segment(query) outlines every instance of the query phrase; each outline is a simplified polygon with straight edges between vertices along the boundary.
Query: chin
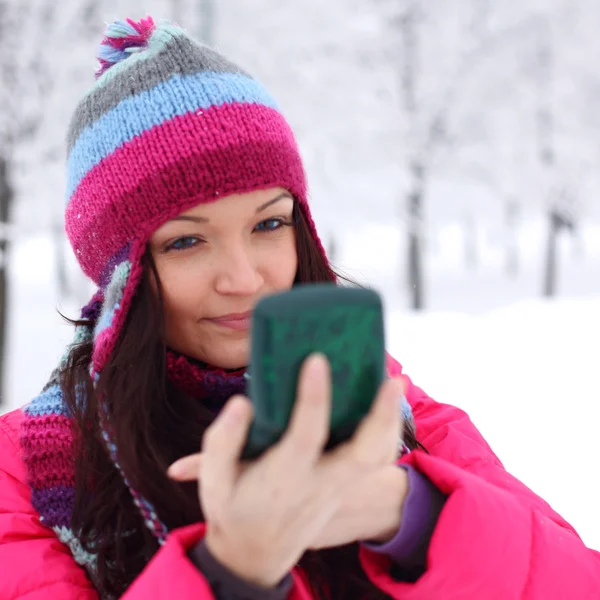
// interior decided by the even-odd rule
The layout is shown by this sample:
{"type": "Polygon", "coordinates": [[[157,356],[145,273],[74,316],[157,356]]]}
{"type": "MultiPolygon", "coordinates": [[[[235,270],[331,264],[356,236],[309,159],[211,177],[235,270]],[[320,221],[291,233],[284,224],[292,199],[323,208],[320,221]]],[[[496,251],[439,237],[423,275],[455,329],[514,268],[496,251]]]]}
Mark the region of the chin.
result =
{"type": "Polygon", "coordinates": [[[235,369],[248,366],[250,358],[250,339],[248,335],[245,340],[237,340],[224,343],[222,348],[215,348],[216,352],[212,353],[210,357],[204,361],[213,366],[225,369],[235,369]]]}

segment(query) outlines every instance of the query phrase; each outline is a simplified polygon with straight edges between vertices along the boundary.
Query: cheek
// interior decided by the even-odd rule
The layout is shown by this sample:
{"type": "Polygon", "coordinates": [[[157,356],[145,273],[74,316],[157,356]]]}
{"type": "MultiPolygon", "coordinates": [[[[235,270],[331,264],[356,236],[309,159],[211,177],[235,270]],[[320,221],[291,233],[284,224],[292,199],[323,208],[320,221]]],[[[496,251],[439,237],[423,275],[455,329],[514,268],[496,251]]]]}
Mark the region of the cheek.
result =
{"type": "Polygon", "coordinates": [[[284,289],[291,288],[296,276],[298,260],[295,240],[295,236],[290,236],[290,239],[284,241],[284,243],[279,244],[276,250],[271,249],[263,258],[262,265],[263,277],[268,286],[277,289],[284,289]]]}
{"type": "Polygon", "coordinates": [[[185,269],[183,261],[179,265],[174,262],[157,266],[162,285],[165,318],[168,338],[175,330],[184,328],[189,321],[199,318],[198,311],[203,299],[207,295],[206,284],[203,285],[203,277],[194,277],[193,272],[189,264],[185,269]]]}

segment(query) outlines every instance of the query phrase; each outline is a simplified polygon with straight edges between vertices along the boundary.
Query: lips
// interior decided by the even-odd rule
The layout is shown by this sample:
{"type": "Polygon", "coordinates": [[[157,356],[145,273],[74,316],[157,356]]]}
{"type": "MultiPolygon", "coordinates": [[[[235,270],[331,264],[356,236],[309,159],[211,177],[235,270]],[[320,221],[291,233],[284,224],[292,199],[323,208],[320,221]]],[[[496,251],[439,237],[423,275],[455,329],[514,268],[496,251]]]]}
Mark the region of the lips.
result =
{"type": "Polygon", "coordinates": [[[252,316],[252,311],[248,311],[243,313],[233,313],[209,319],[209,320],[214,321],[230,321],[250,319],[252,316]]]}
{"type": "Polygon", "coordinates": [[[206,320],[220,326],[232,329],[239,330],[249,329],[251,324],[252,314],[251,310],[243,313],[233,313],[209,319],[206,320]]]}

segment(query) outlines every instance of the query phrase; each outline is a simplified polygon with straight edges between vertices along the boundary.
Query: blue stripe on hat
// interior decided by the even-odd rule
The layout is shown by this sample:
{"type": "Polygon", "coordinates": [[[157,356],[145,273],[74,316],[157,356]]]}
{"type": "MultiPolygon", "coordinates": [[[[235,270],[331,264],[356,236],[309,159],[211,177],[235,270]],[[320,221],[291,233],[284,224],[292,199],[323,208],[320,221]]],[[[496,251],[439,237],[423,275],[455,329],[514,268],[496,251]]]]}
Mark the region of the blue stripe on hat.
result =
{"type": "Polygon", "coordinates": [[[68,166],[67,198],[70,198],[85,175],[105,158],[135,137],[150,129],[178,116],[182,116],[190,112],[236,102],[263,105],[278,110],[276,102],[260,84],[247,76],[237,73],[203,73],[186,76],[177,75],[151,89],[125,100],[84,130],[75,143],[69,157],[68,166]]]}

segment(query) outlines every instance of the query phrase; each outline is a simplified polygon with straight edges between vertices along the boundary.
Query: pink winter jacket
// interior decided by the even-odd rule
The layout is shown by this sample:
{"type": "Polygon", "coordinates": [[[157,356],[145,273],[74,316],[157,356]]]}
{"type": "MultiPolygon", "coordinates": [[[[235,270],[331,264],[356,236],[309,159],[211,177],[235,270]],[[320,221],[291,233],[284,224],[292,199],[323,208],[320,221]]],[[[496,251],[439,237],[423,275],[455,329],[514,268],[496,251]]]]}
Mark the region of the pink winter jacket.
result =
{"type": "MultiPolygon", "coordinates": [[[[361,554],[362,565],[373,582],[397,600],[475,599],[580,600],[600,597],[600,554],[585,547],[575,531],[541,499],[507,472],[463,411],[434,401],[407,378],[407,398],[413,409],[419,438],[431,454],[415,451],[402,459],[427,476],[448,498],[440,516],[429,547],[427,571],[414,583],[399,583],[389,576],[389,559],[362,547],[361,554]]],[[[41,525],[32,506],[19,446],[20,410],[0,417],[0,599],[51,600],[96,599],[97,595],[83,570],[74,561],[68,548],[59,542],[52,531],[41,525]]],[[[207,600],[213,598],[209,585],[186,555],[186,551],[204,535],[204,525],[198,524],[175,531],[124,595],[127,600],[155,599],[160,600],[184,599],[207,600]]],[[[302,573],[294,569],[290,600],[311,599],[302,573]]],[[[394,361],[391,374],[400,375],[401,367],[394,361]]]]}

